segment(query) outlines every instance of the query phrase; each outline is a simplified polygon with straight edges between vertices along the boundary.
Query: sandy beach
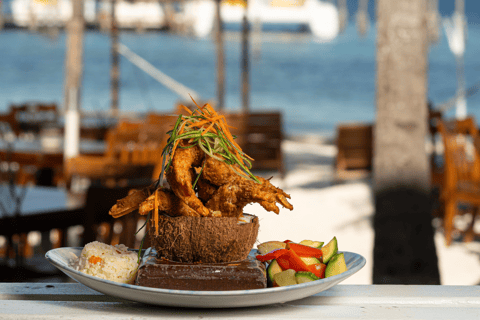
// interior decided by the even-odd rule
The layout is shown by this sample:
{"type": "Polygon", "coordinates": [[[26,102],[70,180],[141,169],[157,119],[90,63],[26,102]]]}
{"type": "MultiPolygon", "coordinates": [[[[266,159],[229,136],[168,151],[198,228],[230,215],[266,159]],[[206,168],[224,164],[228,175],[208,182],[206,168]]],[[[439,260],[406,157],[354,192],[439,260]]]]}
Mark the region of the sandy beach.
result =
{"type": "MultiPolygon", "coordinates": [[[[336,152],[335,146],[326,139],[306,138],[300,139],[289,139],[284,142],[283,147],[287,171],[287,175],[283,181],[273,172],[272,183],[283,188],[290,195],[294,210],[281,209],[278,216],[265,210],[258,205],[249,205],[245,211],[259,216],[260,220],[259,242],[289,239],[296,242],[305,239],[318,240],[328,242],[333,236],[337,237],[340,250],[358,253],[366,258],[367,264],[362,270],[342,283],[347,284],[372,284],[374,230],[372,224],[374,209],[373,197],[370,179],[353,180],[334,183],[333,163],[336,152]]],[[[470,243],[454,242],[447,248],[442,231],[438,226],[439,221],[433,221],[436,228],[435,240],[442,285],[480,285],[480,242],[476,241],[470,243]]]]}

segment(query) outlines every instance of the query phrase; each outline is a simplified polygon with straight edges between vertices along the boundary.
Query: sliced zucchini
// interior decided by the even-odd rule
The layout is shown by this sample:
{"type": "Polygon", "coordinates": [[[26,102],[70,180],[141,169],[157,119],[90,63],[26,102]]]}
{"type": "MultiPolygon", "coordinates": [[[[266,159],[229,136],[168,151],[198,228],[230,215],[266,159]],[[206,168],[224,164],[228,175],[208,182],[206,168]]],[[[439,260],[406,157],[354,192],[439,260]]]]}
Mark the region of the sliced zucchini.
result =
{"type": "Polygon", "coordinates": [[[316,275],[311,272],[305,271],[300,271],[296,272],[295,277],[298,285],[299,284],[314,281],[319,279],[316,275]]]}
{"type": "Polygon", "coordinates": [[[267,270],[267,284],[269,287],[273,286],[274,279],[274,275],[283,271],[276,260],[272,260],[270,264],[268,265],[267,270]]]}
{"type": "Polygon", "coordinates": [[[326,268],[325,271],[325,277],[330,277],[344,272],[348,270],[343,253],[339,253],[334,255],[328,263],[326,268]]]}
{"type": "Polygon", "coordinates": [[[318,258],[312,257],[300,257],[301,260],[307,265],[318,264],[322,262],[317,259],[318,258]]]}
{"type": "Polygon", "coordinates": [[[337,253],[338,249],[337,241],[336,237],[332,237],[334,238],[327,244],[321,248],[323,255],[323,263],[327,264],[330,259],[337,253]]]}
{"type": "Polygon", "coordinates": [[[308,240],[303,240],[298,244],[300,244],[316,248],[321,248],[323,246],[324,242],[308,240]]]}
{"type": "Polygon", "coordinates": [[[269,242],[264,242],[258,245],[257,244],[257,249],[259,253],[260,254],[265,254],[272,251],[276,249],[283,249],[286,247],[286,243],[279,241],[267,241],[269,242]]]}
{"type": "Polygon", "coordinates": [[[288,269],[286,270],[281,272],[274,275],[274,283],[280,286],[296,285],[297,283],[295,275],[296,271],[292,269],[288,269]]]}

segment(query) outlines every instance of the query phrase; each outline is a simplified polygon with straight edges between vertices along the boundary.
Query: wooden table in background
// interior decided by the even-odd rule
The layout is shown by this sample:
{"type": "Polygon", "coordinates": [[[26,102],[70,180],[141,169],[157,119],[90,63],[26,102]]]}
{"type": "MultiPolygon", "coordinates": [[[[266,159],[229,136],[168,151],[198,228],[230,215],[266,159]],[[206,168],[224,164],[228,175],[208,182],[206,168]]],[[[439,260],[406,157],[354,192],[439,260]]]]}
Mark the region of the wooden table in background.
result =
{"type": "MultiPolygon", "coordinates": [[[[57,146],[45,147],[40,140],[17,140],[10,146],[4,141],[0,141],[0,161],[5,161],[9,163],[17,163],[20,168],[27,166],[34,166],[39,170],[43,170],[48,176],[40,179],[49,181],[46,183],[40,182],[41,185],[56,185],[57,180],[61,180],[63,176],[64,155],[63,154],[63,140],[61,140],[57,146]]],[[[82,140],[80,143],[80,153],[87,155],[102,155],[105,150],[105,143],[102,141],[88,140],[82,140]]],[[[17,177],[16,182],[23,183],[21,177],[17,177]]]]}

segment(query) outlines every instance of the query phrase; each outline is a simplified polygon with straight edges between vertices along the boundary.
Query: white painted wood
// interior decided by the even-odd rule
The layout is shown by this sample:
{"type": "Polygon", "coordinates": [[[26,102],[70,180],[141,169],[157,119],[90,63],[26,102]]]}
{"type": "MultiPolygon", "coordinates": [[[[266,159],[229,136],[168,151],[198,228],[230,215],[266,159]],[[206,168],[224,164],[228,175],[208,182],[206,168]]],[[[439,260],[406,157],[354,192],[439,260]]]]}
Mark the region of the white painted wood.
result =
{"type": "Polygon", "coordinates": [[[163,308],[125,301],[103,295],[77,283],[0,283],[0,319],[86,319],[90,320],[113,319],[233,319],[371,319],[480,319],[480,286],[425,286],[379,285],[338,285],[317,295],[304,299],[287,303],[251,308],[229,309],[195,309],[163,308]]]}

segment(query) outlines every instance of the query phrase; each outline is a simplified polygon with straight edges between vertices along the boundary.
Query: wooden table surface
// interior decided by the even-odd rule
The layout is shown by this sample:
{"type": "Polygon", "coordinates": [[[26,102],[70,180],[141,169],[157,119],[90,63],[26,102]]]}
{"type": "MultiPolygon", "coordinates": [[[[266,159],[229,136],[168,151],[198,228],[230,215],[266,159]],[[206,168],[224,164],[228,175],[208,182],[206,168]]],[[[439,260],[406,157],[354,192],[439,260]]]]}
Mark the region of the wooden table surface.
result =
{"type": "Polygon", "coordinates": [[[199,309],[160,307],[125,301],[101,294],[77,283],[0,283],[0,319],[86,319],[90,320],[107,319],[276,319],[437,319],[480,319],[480,286],[435,286],[407,285],[339,285],[316,295],[300,300],[279,304],[247,308],[225,309],[199,309]]]}

